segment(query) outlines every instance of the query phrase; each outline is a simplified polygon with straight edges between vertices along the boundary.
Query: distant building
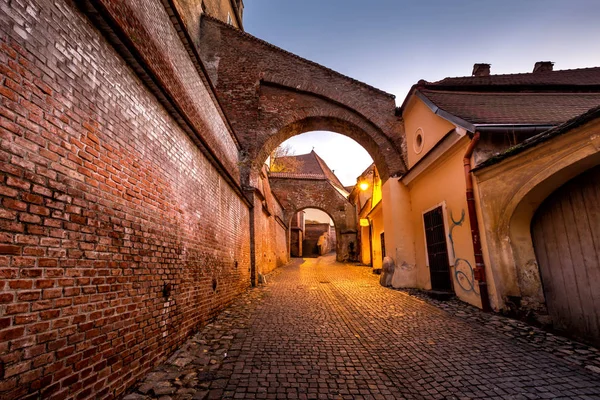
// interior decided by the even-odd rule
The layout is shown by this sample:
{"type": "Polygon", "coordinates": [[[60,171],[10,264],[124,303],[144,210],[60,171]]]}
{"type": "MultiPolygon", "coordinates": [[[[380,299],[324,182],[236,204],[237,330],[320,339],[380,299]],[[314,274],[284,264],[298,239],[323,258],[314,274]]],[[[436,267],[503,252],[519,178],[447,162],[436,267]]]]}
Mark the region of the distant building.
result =
{"type": "Polygon", "coordinates": [[[382,185],[380,176],[374,164],[371,164],[357,179],[357,184],[352,190],[349,197],[350,201],[354,203],[357,211],[358,228],[360,243],[358,250],[360,262],[367,265],[372,265],[374,269],[381,269],[383,258],[385,255],[385,244],[384,221],[382,209],[382,185]]]}
{"type": "Polygon", "coordinates": [[[290,257],[303,257],[303,244],[305,228],[305,211],[300,211],[293,216],[290,226],[290,257]]]}
{"type": "Polygon", "coordinates": [[[277,189],[277,185],[285,181],[286,188],[298,186],[302,187],[302,202],[308,206],[302,208],[291,218],[290,243],[290,256],[295,257],[305,257],[322,255],[334,250],[338,251],[338,258],[354,259],[356,255],[356,231],[345,229],[338,231],[335,225],[337,218],[337,223],[349,221],[355,223],[355,210],[348,198],[348,193],[343,185],[327,165],[313,150],[307,154],[281,157],[277,159],[277,172],[269,172],[269,179],[275,183],[274,194],[282,199],[283,208],[291,208],[286,199],[286,192],[277,189]],[[304,220],[304,224],[301,229],[301,221],[306,217],[303,211],[308,209],[317,209],[328,215],[333,225],[329,222],[325,222],[304,220]],[[310,182],[325,182],[329,190],[326,194],[319,187],[310,182]],[[338,243],[342,245],[347,242],[353,245],[349,247],[338,247],[338,243]],[[346,238],[339,242],[337,238],[342,237],[346,238]],[[346,206],[340,209],[340,204],[346,206]]]}
{"type": "Polygon", "coordinates": [[[305,238],[303,242],[304,257],[315,257],[323,255],[335,250],[335,229],[328,223],[307,223],[305,226],[305,238]]]}
{"type": "Polygon", "coordinates": [[[244,4],[242,0],[183,0],[182,2],[194,5],[199,3],[202,8],[204,13],[227,23],[239,29],[243,30],[243,18],[244,4]]]}

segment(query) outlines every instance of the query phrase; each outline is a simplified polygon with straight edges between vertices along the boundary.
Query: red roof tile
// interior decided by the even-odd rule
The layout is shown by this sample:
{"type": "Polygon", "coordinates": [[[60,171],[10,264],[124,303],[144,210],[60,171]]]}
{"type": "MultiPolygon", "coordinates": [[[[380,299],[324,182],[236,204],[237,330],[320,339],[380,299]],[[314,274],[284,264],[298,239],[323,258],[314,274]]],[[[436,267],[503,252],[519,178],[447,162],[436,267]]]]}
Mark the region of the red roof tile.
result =
{"type": "Polygon", "coordinates": [[[325,179],[330,181],[335,186],[344,190],[344,186],[323,160],[313,151],[307,154],[293,156],[279,157],[277,163],[287,167],[286,172],[271,172],[270,177],[277,178],[316,179],[325,179]]]}
{"type": "Polygon", "coordinates": [[[473,124],[522,124],[557,125],[585,112],[591,108],[600,105],[600,93],[489,93],[454,91],[439,91],[424,89],[419,89],[421,93],[442,110],[461,118],[473,124]]]}
{"type": "Polygon", "coordinates": [[[307,174],[303,173],[285,172],[270,172],[268,177],[275,178],[296,179],[300,179],[323,180],[328,180],[324,174],[307,174]]]}
{"type": "Polygon", "coordinates": [[[500,86],[540,86],[538,87],[565,86],[581,87],[588,86],[600,86],[600,67],[587,68],[529,73],[461,77],[448,78],[432,83],[426,82],[423,84],[427,87],[444,86],[461,86],[466,90],[466,86],[491,86],[495,87],[500,86]]]}

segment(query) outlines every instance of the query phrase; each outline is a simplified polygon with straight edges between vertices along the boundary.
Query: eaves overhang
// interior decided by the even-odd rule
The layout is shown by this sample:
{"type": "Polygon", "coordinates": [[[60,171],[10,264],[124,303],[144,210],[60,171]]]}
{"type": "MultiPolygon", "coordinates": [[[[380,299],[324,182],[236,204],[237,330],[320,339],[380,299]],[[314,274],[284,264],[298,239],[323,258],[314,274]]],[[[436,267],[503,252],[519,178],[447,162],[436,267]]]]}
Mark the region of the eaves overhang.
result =
{"type": "Polygon", "coordinates": [[[414,95],[421,100],[433,113],[457,126],[461,127],[467,131],[471,133],[475,133],[475,125],[463,119],[440,108],[428,98],[421,92],[417,90],[414,95]]]}

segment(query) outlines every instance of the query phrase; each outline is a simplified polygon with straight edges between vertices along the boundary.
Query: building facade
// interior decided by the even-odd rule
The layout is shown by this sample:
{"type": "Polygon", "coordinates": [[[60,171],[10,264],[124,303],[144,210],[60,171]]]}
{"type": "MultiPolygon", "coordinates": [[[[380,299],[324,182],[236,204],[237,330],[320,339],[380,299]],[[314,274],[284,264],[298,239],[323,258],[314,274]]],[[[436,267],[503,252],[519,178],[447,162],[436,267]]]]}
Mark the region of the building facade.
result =
{"type": "MultiPolygon", "coordinates": [[[[415,85],[398,111],[405,125],[407,171],[398,178],[388,180],[383,186],[383,228],[386,253],[396,261],[395,286],[452,292],[462,300],[485,309],[503,310],[532,317],[587,340],[598,342],[598,307],[593,294],[600,288],[586,279],[600,272],[596,242],[587,238],[595,238],[600,228],[595,205],[598,178],[597,113],[594,108],[600,104],[600,68],[554,71],[551,63],[539,62],[532,73],[508,75],[490,75],[489,65],[476,64],[472,77],[449,78],[433,83],[422,81],[415,85]]],[[[361,250],[365,251],[366,223],[361,228],[361,250]]],[[[361,221],[372,212],[368,206],[359,215],[361,221]]],[[[378,246],[373,240],[377,235],[370,232],[371,246],[378,246]]],[[[359,193],[360,176],[354,193],[359,193]]]]}

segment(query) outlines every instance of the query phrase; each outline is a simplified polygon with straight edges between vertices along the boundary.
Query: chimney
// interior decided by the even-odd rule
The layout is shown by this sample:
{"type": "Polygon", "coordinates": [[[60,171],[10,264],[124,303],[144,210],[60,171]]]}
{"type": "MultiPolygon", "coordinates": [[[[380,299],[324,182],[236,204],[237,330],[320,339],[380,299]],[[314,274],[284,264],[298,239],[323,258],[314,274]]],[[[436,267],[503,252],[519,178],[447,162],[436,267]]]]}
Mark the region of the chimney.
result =
{"type": "Polygon", "coordinates": [[[553,67],[554,63],[549,61],[538,61],[540,62],[536,62],[534,66],[533,73],[544,72],[553,71],[553,67]]]}
{"type": "Polygon", "coordinates": [[[489,76],[490,74],[490,70],[491,64],[480,63],[476,63],[473,67],[472,76],[489,76]]]}

